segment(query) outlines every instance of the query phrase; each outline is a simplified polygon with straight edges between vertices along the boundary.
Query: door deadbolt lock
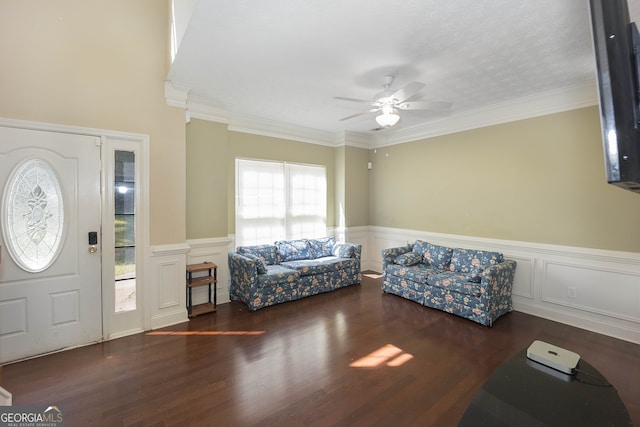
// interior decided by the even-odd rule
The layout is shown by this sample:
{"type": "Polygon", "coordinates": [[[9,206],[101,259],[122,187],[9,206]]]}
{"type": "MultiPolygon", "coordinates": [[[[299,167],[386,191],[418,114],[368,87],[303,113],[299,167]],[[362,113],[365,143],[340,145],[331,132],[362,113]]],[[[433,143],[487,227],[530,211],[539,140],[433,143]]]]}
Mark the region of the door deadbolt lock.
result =
{"type": "Polygon", "coordinates": [[[92,231],[88,233],[88,244],[91,245],[97,245],[98,241],[98,234],[96,231],[92,231]]]}

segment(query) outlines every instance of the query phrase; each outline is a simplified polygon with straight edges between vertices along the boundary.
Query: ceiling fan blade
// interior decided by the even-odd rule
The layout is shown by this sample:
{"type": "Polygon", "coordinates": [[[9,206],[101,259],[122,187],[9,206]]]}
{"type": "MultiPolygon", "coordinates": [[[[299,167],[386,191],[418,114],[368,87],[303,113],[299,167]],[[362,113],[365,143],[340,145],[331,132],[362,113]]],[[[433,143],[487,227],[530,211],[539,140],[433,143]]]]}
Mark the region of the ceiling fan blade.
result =
{"type": "Polygon", "coordinates": [[[401,110],[450,110],[452,106],[452,102],[430,101],[409,101],[401,103],[397,107],[401,110]]]}
{"type": "Polygon", "coordinates": [[[417,94],[425,85],[425,84],[415,81],[406,85],[399,89],[391,95],[391,98],[396,99],[399,104],[409,99],[417,94]]]}
{"type": "Polygon", "coordinates": [[[355,98],[343,97],[334,97],[334,99],[346,101],[355,102],[361,103],[372,104],[372,101],[359,99],[355,98]]]}
{"type": "Polygon", "coordinates": [[[344,121],[361,116],[368,114],[369,114],[369,111],[365,111],[367,112],[363,112],[352,115],[339,119],[339,121],[344,121]]]}
{"type": "Polygon", "coordinates": [[[376,112],[380,110],[380,108],[373,108],[366,111],[355,114],[339,119],[339,121],[343,121],[351,119],[357,117],[362,116],[367,114],[376,112]]]}

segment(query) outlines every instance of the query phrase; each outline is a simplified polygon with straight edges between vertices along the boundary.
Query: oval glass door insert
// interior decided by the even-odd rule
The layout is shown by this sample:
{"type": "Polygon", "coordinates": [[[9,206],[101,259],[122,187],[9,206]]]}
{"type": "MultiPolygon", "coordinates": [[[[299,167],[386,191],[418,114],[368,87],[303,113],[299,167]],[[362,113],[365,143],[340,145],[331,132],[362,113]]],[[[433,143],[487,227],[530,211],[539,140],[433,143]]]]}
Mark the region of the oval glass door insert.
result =
{"type": "Polygon", "coordinates": [[[47,161],[40,159],[31,159],[16,166],[6,184],[3,197],[4,205],[4,211],[2,215],[2,225],[8,250],[14,262],[24,270],[30,272],[39,272],[45,270],[55,261],[62,247],[64,228],[64,200],[60,183],[54,170],[47,161]]]}

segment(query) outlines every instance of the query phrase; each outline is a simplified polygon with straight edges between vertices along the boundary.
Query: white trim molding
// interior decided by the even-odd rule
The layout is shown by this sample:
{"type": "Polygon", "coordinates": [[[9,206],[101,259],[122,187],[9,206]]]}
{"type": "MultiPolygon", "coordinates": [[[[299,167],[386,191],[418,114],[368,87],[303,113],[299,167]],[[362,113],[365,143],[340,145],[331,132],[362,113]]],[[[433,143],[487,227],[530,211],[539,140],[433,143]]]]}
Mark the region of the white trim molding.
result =
{"type": "MultiPolygon", "coordinates": [[[[517,263],[513,292],[513,302],[515,310],[640,344],[640,253],[624,252],[513,241],[372,226],[368,227],[367,250],[363,254],[363,270],[381,271],[381,249],[400,246],[419,239],[446,246],[489,250],[502,252],[506,258],[514,259],[517,263]]],[[[359,227],[358,234],[364,234],[364,227],[359,227]]]]}

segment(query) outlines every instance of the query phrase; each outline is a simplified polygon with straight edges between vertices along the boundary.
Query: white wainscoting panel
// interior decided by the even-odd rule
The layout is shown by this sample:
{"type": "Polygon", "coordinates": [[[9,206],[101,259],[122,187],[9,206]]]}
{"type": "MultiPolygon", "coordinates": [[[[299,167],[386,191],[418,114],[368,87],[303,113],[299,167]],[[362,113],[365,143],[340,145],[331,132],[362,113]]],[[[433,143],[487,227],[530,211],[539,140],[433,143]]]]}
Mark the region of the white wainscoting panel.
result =
{"type": "MultiPolygon", "coordinates": [[[[622,252],[493,239],[372,226],[368,227],[368,250],[362,268],[381,272],[381,249],[401,246],[419,239],[446,246],[497,251],[502,252],[506,258],[514,259],[518,263],[514,280],[513,297],[514,309],[523,312],[640,344],[640,253],[622,252]]],[[[360,227],[357,234],[362,235],[363,231],[360,227]]]]}
{"type": "Polygon", "coordinates": [[[512,295],[524,298],[531,300],[535,298],[534,276],[535,272],[535,258],[519,255],[509,254],[508,258],[515,260],[517,264],[512,292],[512,295]]]}
{"type": "MultiPolygon", "coordinates": [[[[229,293],[229,287],[228,252],[234,250],[233,246],[234,242],[233,236],[218,238],[194,239],[186,241],[190,248],[188,256],[188,264],[199,263],[207,261],[215,263],[217,267],[217,304],[230,302],[229,293]]],[[[207,302],[208,298],[208,287],[203,286],[198,288],[194,288],[192,295],[194,305],[207,302]]]]}
{"type": "MultiPolygon", "coordinates": [[[[344,229],[340,234],[344,239],[344,241],[350,243],[359,244],[362,246],[361,255],[361,269],[366,271],[365,265],[369,265],[368,264],[369,255],[368,257],[369,245],[369,227],[352,227],[344,229]]],[[[338,240],[338,237],[335,238],[338,240]]]]}
{"type": "Polygon", "coordinates": [[[186,274],[187,254],[190,248],[185,244],[174,244],[172,245],[161,245],[151,247],[149,265],[149,276],[146,287],[147,302],[148,306],[145,317],[145,329],[156,329],[187,321],[186,300],[186,274]]]}

